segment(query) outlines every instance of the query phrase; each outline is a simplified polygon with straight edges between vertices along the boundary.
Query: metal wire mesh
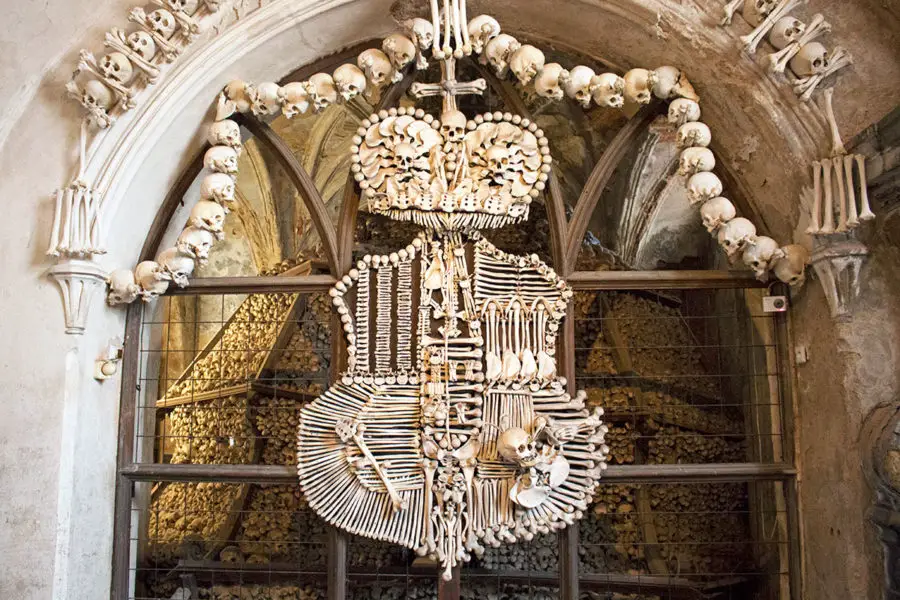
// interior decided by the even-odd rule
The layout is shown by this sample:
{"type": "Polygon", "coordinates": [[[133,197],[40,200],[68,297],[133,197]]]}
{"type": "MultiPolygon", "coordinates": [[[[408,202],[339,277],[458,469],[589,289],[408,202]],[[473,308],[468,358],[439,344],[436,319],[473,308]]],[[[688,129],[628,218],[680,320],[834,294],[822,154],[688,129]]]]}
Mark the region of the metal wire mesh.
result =
{"type": "MultiPolygon", "coordinates": [[[[784,461],[778,362],[773,318],[761,311],[761,294],[755,290],[688,290],[684,291],[578,293],[574,307],[577,384],[588,393],[588,403],[605,407],[612,465],[656,465],[663,474],[670,465],[784,461]]],[[[235,464],[294,467],[298,410],[327,387],[331,377],[332,315],[327,295],[271,293],[168,297],[146,314],[141,327],[137,451],[141,462],[171,464],[235,464]]],[[[782,483],[670,483],[663,483],[636,485],[603,483],[579,526],[580,598],[625,600],[678,598],[787,599],[788,512],[782,483]]],[[[329,565],[326,526],[306,505],[297,485],[262,483],[170,483],[138,483],[133,512],[134,598],[177,598],[178,589],[192,590],[192,598],[285,600],[325,598],[329,565]]],[[[529,542],[488,549],[462,568],[462,598],[557,599],[560,557],[557,536],[551,532],[529,542]]],[[[349,599],[437,598],[436,566],[401,548],[354,536],[347,546],[349,599]]]]}
{"type": "Polygon", "coordinates": [[[610,427],[611,464],[650,464],[764,462],[783,461],[781,410],[773,317],[762,312],[761,294],[756,290],[732,290],[696,290],[657,292],[602,292],[575,295],[576,369],[578,387],[587,391],[589,404],[603,407],[610,427]]]}

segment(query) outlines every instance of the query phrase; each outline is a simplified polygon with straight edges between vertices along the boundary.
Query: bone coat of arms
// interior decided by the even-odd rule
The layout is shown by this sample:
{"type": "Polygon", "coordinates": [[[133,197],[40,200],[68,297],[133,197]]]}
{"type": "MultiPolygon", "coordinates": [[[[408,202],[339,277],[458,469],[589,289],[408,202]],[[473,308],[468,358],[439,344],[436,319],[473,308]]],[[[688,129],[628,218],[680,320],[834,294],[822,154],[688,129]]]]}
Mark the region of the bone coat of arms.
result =
{"type": "MultiPolygon", "coordinates": [[[[484,91],[484,80],[462,83],[455,80],[455,60],[465,52],[434,52],[442,62],[442,83],[413,85],[416,97],[444,96],[440,119],[415,108],[390,108],[364,120],[352,147],[352,170],[371,211],[417,224],[424,230],[406,247],[385,256],[364,256],[330,291],[346,337],[348,367],[330,389],[303,409],[298,434],[299,481],[311,507],[330,523],[351,533],[403,545],[438,560],[448,580],[453,567],[483,552],[485,545],[500,546],[564,527],[583,516],[607,461],[601,410],[586,410],[583,393],[570,396],[565,379],[557,375],[556,338],[573,291],[537,255],[517,256],[497,249],[479,232],[527,220],[530,203],[543,192],[552,167],[548,141],[535,123],[510,113],[487,113],[469,118],[457,109],[457,96],[484,91]]],[[[444,32],[452,51],[452,33],[465,44],[466,37],[447,19],[444,32]]],[[[436,38],[440,39],[440,16],[435,13],[436,38]]]]}

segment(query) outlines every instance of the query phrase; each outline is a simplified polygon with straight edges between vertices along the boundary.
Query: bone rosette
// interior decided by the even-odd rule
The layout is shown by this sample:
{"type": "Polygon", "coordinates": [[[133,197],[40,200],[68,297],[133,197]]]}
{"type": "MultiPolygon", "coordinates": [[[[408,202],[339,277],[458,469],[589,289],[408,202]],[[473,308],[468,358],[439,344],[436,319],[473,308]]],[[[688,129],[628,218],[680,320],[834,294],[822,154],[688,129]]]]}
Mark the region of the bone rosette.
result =
{"type": "Polygon", "coordinates": [[[493,228],[527,219],[530,202],[545,188],[551,161],[547,139],[534,123],[508,113],[487,113],[470,120],[457,110],[445,111],[439,121],[419,110],[400,108],[373,115],[361,126],[353,148],[354,171],[372,210],[399,220],[410,220],[431,229],[456,229],[464,227],[493,228]]]}

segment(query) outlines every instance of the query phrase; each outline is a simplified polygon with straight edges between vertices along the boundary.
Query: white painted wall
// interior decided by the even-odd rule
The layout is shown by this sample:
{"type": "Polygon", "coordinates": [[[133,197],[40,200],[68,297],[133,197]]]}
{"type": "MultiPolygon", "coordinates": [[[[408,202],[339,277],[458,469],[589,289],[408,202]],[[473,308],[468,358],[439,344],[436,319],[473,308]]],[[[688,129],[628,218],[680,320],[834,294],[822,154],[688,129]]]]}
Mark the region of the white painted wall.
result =
{"type": "MultiPolygon", "coordinates": [[[[71,176],[79,111],[65,96],[64,84],[75,65],[78,48],[85,46],[99,53],[103,30],[125,24],[127,10],[138,3],[126,0],[49,0],[9,5],[0,32],[0,200],[0,341],[0,385],[6,393],[0,412],[0,547],[5,560],[0,576],[0,597],[21,600],[56,598],[95,600],[108,596],[118,388],[117,378],[100,384],[91,379],[92,361],[110,338],[123,334],[123,312],[95,306],[84,338],[64,336],[59,291],[43,274],[49,264],[44,256],[52,209],[48,194],[71,176]]],[[[471,12],[486,4],[509,27],[572,46],[625,66],[673,63],[686,66],[702,96],[723,160],[745,190],[761,191],[759,207],[772,230],[784,238],[796,212],[791,201],[809,158],[825,147],[823,120],[762,77],[760,69],[739,55],[734,37],[742,28],[726,31],[709,26],[721,7],[719,0],[700,0],[678,4],[656,0],[617,2],[499,0],[475,5],[471,12]],[[600,31],[628,32],[613,39],[600,31]],[[723,73],[729,85],[717,83],[723,73]]],[[[107,222],[111,227],[110,254],[99,262],[110,268],[132,264],[162,198],[199,138],[202,122],[217,91],[229,78],[276,79],[294,67],[359,40],[389,31],[388,0],[345,1],[277,0],[208,41],[196,44],[168,73],[163,83],[140,99],[141,110],[120,122],[100,147],[103,155],[122,159],[106,172],[107,222]],[[132,146],[116,154],[116,143],[128,139],[132,146]]],[[[891,25],[872,10],[840,11],[845,23],[835,21],[835,31],[868,29],[876,49],[858,55],[858,73],[879,73],[879,93],[873,98],[845,96],[838,112],[854,117],[851,134],[883,115],[900,97],[900,62],[891,49],[891,25]],[[853,108],[865,109],[862,122],[853,108]]],[[[257,0],[237,0],[244,13],[257,6],[257,0]]],[[[848,2],[829,1],[828,7],[847,6],[848,2]]]]}

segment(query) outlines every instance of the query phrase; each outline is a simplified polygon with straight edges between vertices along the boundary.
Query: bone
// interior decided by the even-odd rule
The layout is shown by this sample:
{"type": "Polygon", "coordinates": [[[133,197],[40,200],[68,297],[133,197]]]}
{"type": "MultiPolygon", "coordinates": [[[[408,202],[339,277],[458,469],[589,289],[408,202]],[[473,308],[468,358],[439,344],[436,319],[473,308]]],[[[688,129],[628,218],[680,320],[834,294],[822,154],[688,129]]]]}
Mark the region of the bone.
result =
{"type": "Polygon", "coordinates": [[[855,192],[853,173],[853,168],[854,158],[851,156],[844,156],[842,160],[845,176],[847,196],[848,212],[848,218],[847,225],[851,228],[856,228],[859,224],[859,217],[855,192]]]}
{"type": "Polygon", "coordinates": [[[813,234],[821,232],[821,225],[820,220],[822,208],[822,189],[823,185],[822,181],[824,176],[823,171],[823,166],[820,162],[816,161],[812,164],[813,170],[814,196],[814,202],[812,207],[810,224],[805,233],[813,234]]]}
{"type": "Polygon", "coordinates": [[[847,198],[844,177],[843,161],[841,156],[835,156],[832,160],[838,191],[839,213],[839,220],[836,232],[846,232],[848,228],[847,218],[848,220],[847,198]]]}
{"type": "Polygon", "coordinates": [[[771,73],[783,74],[788,65],[801,49],[805,45],[821,37],[822,35],[831,31],[831,25],[824,18],[821,14],[816,14],[812,19],[806,29],[800,37],[777,52],[770,54],[768,58],[769,62],[769,69],[771,73]]]}
{"type": "Polygon", "coordinates": [[[840,134],[834,111],[833,103],[834,89],[826,89],[823,94],[825,101],[825,113],[829,124],[832,140],[832,147],[831,156],[834,157],[846,155],[847,152],[840,134]]]}
{"type": "Polygon", "coordinates": [[[834,208],[833,204],[834,196],[832,180],[832,169],[833,165],[831,160],[827,159],[820,162],[822,167],[824,176],[823,181],[823,187],[825,196],[824,209],[824,217],[823,224],[819,231],[822,233],[834,233],[834,208]]]}
{"type": "Polygon", "coordinates": [[[772,11],[750,34],[741,36],[741,40],[747,53],[751,55],[755,54],[759,44],[763,41],[777,21],[800,5],[805,5],[808,0],[782,0],[772,11]]]}
{"type": "Polygon", "coordinates": [[[859,218],[862,222],[874,219],[875,215],[871,209],[868,193],[868,185],[865,160],[866,162],[866,157],[862,155],[855,155],[860,183],[860,209],[859,218]]]}
{"type": "Polygon", "coordinates": [[[744,0],[729,0],[729,1],[724,8],[724,17],[720,24],[722,26],[732,25],[734,14],[744,5],[744,0]]]}
{"type": "Polygon", "coordinates": [[[346,442],[352,439],[353,441],[368,460],[385,487],[391,500],[393,513],[404,508],[404,503],[385,472],[362,438],[361,425],[359,422],[343,420],[338,422],[336,430],[341,439],[346,442]]]}

